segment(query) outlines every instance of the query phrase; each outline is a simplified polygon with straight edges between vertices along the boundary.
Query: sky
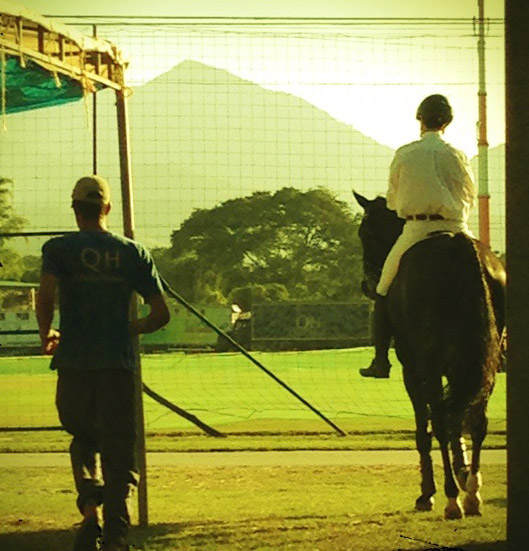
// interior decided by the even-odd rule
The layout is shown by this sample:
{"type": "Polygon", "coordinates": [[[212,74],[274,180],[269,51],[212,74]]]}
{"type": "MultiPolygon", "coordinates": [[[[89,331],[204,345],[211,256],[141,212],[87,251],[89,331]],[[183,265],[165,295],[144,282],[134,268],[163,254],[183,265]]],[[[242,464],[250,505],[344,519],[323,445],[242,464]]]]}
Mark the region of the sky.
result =
{"type": "MultiPolygon", "coordinates": [[[[447,95],[454,109],[454,120],[445,132],[445,139],[472,158],[477,155],[478,91],[477,37],[473,19],[478,16],[478,0],[288,0],[226,0],[222,2],[210,0],[153,0],[149,2],[118,0],[24,0],[22,5],[45,16],[69,16],[57,20],[90,35],[92,31],[91,23],[96,22],[98,35],[110,40],[122,49],[130,61],[127,77],[128,84],[135,89],[188,59],[221,69],[266,88],[300,97],[379,143],[394,149],[419,137],[419,127],[415,115],[418,103],[429,94],[440,93],[447,95]],[[307,23],[252,25],[242,22],[235,25],[214,25],[202,20],[199,26],[184,25],[177,17],[208,17],[351,18],[355,20],[337,25],[307,23]],[[150,26],[131,25],[133,16],[160,16],[160,24],[152,21],[150,26]],[[114,24],[108,20],[93,19],[98,16],[115,16],[114,24]],[[165,17],[176,18],[169,26],[165,17]]],[[[504,53],[503,26],[504,0],[485,0],[485,17],[495,20],[487,27],[487,63],[488,141],[491,148],[505,143],[504,53]]],[[[493,195],[493,223],[503,229],[503,183],[490,180],[489,189],[493,195]]],[[[502,234],[496,241],[503,242],[502,234]]]]}
{"type": "MultiPolygon", "coordinates": [[[[191,33],[184,42],[180,31],[178,48],[174,47],[174,33],[164,39],[162,29],[155,45],[152,36],[128,35],[121,30],[118,37],[108,26],[100,31],[124,50],[131,61],[127,79],[132,86],[140,85],[168,70],[184,59],[192,59],[220,68],[268,88],[299,96],[379,142],[394,148],[417,138],[416,107],[425,96],[434,93],[445,93],[453,105],[456,116],[445,137],[472,158],[477,152],[477,90],[475,84],[477,73],[476,40],[473,36],[472,18],[478,14],[478,0],[373,0],[369,2],[354,0],[290,0],[244,1],[240,0],[179,2],[174,0],[137,1],[67,0],[26,0],[23,5],[44,15],[199,16],[401,18],[467,18],[468,28],[447,23],[441,33],[465,33],[467,37],[439,56],[447,36],[428,39],[433,27],[414,28],[403,25],[335,28],[341,38],[325,36],[325,31],[299,26],[304,35],[292,41],[292,29],[273,32],[240,27],[229,38],[227,29],[206,29],[204,34],[191,33]],[[410,43],[413,33],[424,34],[424,39],[410,43]],[[152,61],[144,61],[148,49],[153,50],[152,61]],[[418,64],[413,56],[421,57],[418,64]]],[[[497,41],[487,54],[488,75],[493,75],[488,91],[489,113],[503,113],[503,52],[499,50],[497,41]]],[[[490,146],[504,142],[504,116],[490,116],[488,123],[490,146]]],[[[485,0],[486,17],[503,18],[503,0],[485,0]]]]}
{"type": "MultiPolygon", "coordinates": [[[[26,0],[21,3],[27,7],[42,14],[56,14],[79,15],[83,14],[116,15],[197,15],[226,16],[338,17],[471,17],[477,14],[477,0],[369,0],[289,0],[192,0],[152,0],[148,2],[141,0],[92,0],[88,2],[84,0],[26,0]]],[[[485,0],[486,16],[492,18],[503,17],[504,0],[485,0]]]]}
{"type": "MultiPolygon", "coordinates": [[[[471,20],[478,15],[478,0],[272,0],[226,0],[222,2],[210,0],[153,0],[149,2],[114,0],[26,0],[21,3],[29,9],[48,17],[65,15],[72,19],[57,19],[66,24],[77,22],[76,29],[90,34],[93,19],[81,20],[78,16],[117,16],[121,22],[131,23],[130,16],[163,16],[354,18],[356,23],[340,26],[304,25],[300,20],[291,26],[265,25],[209,26],[202,22],[200,27],[185,26],[177,21],[171,26],[98,25],[98,33],[115,43],[127,53],[131,63],[126,77],[130,86],[138,87],[188,58],[221,69],[269,89],[290,93],[307,101],[376,141],[394,149],[419,137],[419,128],[415,116],[417,106],[424,97],[432,93],[445,93],[453,105],[455,117],[444,138],[472,158],[477,154],[477,72],[477,37],[471,20]],[[391,22],[392,18],[418,18],[421,23],[407,21],[391,22]],[[358,23],[360,18],[380,18],[382,22],[358,23]],[[452,20],[433,24],[430,20],[439,18],[452,20]]],[[[487,28],[488,141],[492,148],[505,142],[505,111],[502,25],[495,22],[487,28]]],[[[504,207],[503,182],[490,179],[489,186],[491,197],[491,222],[495,229],[494,247],[503,250],[504,207]]],[[[504,0],[485,0],[485,16],[497,21],[503,18],[504,0]]],[[[370,158],[367,154],[363,164],[369,169],[370,158]]],[[[381,180],[380,193],[386,183],[381,180]]]]}

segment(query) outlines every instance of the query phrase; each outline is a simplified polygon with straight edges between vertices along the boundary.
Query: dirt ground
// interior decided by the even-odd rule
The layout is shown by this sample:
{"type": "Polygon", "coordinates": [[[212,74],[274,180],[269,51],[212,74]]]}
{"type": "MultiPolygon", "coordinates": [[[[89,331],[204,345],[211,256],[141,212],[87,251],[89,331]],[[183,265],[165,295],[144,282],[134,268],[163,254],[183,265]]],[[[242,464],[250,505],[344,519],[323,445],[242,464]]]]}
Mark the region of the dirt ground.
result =
{"type": "MultiPolygon", "coordinates": [[[[346,465],[414,465],[418,463],[418,454],[415,450],[357,451],[332,450],[326,451],[239,451],[217,452],[153,452],[147,454],[147,465],[152,466],[199,466],[203,467],[236,466],[305,466],[346,465]]],[[[0,458],[0,468],[21,466],[28,467],[61,467],[70,465],[69,455],[65,453],[1,453],[0,458]]],[[[502,449],[482,451],[482,463],[486,464],[499,463],[506,463],[506,450],[502,449]]],[[[433,459],[437,464],[441,463],[440,452],[433,450],[433,459]]]]}

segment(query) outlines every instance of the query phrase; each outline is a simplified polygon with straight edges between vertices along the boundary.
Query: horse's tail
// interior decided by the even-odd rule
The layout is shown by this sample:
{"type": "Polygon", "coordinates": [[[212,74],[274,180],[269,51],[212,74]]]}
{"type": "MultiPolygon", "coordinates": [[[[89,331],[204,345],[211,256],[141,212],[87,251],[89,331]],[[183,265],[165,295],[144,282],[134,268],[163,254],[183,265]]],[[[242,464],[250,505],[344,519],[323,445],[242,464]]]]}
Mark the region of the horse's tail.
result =
{"type": "Polygon", "coordinates": [[[493,387],[499,358],[499,341],[491,295],[479,254],[474,241],[464,234],[458,234],[453,237],[455,274],[452,280],[455,294],[458,298],[457,309],[453,314],[459,322],[461,345],[457,350],[464,356],[447,368],[448,385],[445,400],[446,411],[454,415],[463,415],[470,405],[479,402],[485,407],[493,387]]]}

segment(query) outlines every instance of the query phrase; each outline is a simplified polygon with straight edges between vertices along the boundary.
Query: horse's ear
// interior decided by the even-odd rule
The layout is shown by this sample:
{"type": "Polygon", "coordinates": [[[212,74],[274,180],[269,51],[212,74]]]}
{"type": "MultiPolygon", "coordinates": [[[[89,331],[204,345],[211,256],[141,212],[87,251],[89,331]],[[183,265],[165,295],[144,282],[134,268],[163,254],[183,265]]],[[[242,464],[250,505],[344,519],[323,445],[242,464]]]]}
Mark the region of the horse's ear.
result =
{"type": "Polygon", "coordinates": [[[353,194],[355,198],[361,207],[365,210],[367,210],[371,203],[371,201],[366,198],[353,190],[353,194]]]}

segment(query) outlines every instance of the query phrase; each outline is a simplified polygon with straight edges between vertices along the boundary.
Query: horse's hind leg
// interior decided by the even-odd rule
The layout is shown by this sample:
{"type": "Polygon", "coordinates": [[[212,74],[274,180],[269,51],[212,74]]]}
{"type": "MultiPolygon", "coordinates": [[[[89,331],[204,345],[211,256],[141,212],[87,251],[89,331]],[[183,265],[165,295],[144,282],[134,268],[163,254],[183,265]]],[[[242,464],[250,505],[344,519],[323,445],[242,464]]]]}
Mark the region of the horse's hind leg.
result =
{"type": "Polygon", "coordinates": [[[441,396],[435,402],[432,408],[432,425],[435,435],[439,442],[443,464],[444,476],[444,484],[445,494],[448,500],[444,513],[445,519],[450,520],[462,519],[463,515],[463,510],[459,498],[459,490],[454,475],[450,459],[448,444],[448,438],[447,417],[444,403],[441,396]]]}
{"type": "Polygon", "coordinates": [[[428,511],[432,510],[434,502],[433,496],[436,492],[431,454],[432,444],[432,435],[428,430],[428,408],[424,399],[421,395],[421,390],[420,386],[405,368],[404,373],[404,380],[406,388],[414,409],[416,428],[416,446],[420,456],[421,488],[421,494],[417,499],[415,503],[415,509],[421,511],[428,511]]]}
{"type": "Polygon", "coordinates": [[[428,430],[428,419],[426,406],[424,406],[424,414],[416,415],[416,444],[420,457],[421,485],[421,494],[416,501],[415,506],[416,510],[423,511],[428,511],[432,510],[434,502],[434,495],[436,491],[431,453],[432,445],[432,434],[428,430]]]}
{"type": "Polygon", "coordinates": [[[471,516],[481,516],[481,511],[482,499],[480,494],[480,490],[482,485],[482,478],[480,470],[480,461],[482,445],[487,432],[488,421],[483,407],[480,407],[476,415],[475,411],[471,412],[471,434],[473,445],[470,473],[467,480],[466,489],[466,495],[464,501],[464,506],[465,514],[471,516]]]}

